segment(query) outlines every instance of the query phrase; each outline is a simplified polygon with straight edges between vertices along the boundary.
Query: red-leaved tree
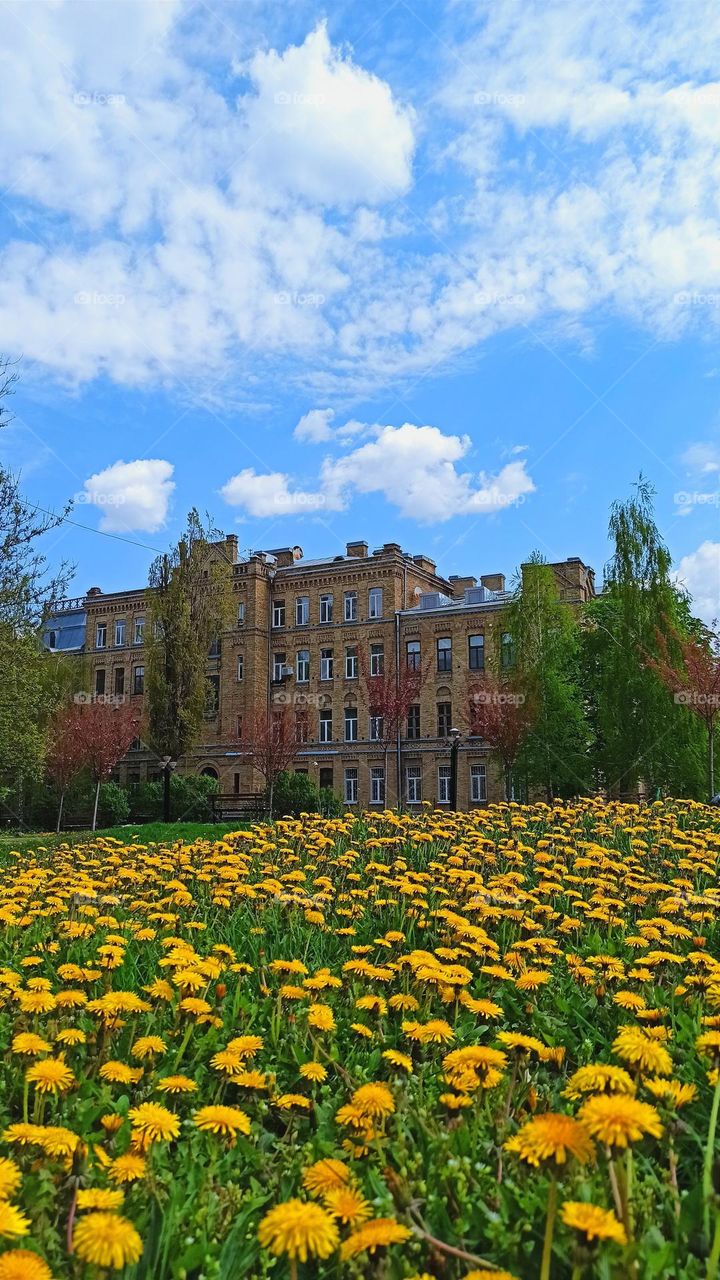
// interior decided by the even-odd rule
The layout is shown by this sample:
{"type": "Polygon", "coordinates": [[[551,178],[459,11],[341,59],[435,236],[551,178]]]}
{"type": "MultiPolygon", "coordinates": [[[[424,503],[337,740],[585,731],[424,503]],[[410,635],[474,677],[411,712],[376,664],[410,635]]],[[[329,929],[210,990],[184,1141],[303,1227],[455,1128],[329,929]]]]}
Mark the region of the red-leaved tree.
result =
{"type": "Polygon", "coordinates": [[[268,797],[269,821],[273,818],[274,787],[278,775],[287,769],[298,754],[298,743],[295,731],[295,725],[288,703],[260,709],[253,716],[249,726],[248,745],[253,765],[265,780],[268,797]]]}
{"type": "Polygon", "coordinates": [[[52,720],[49,730],[48,748],[45,765],[47,773],[59,788],[60,792],[56,831],[60,831],[66,790],[86,766],[82,744],[77,731],[77,724],[79,708],[78,704],[71,703],[59,708],[52,720]]]}
{"type": "Polygon", "coordinates": [[[657,656],[646,658],[646,665],[656,673],[674,697],[676,703],[687,706],[705,725],[708,738],[708,779],[709,799],[715,795],[714,770],[714,734],[716,721],[720,708],[720,647],[717,635],[708,629],[703,639],[683,636],[673,628],[669,628],[669,637],[658,629],[656,633],[657,656]]]}
{"type": "MultiPolygon", "coordinates": [[[[383,654],[377,670],[373,673],[363,649],[358,649],[358,665],[360,677],[360,691],[371,720],[371,740],[376,742],[383,753],[386,781],[388,774],[388,759],[390,750],[399,743],[411,707],[417,703],[422,689],[430,673],[429,665],[424,668],[400,661],[398,666],[394,660],[383,654]]],[[[401,783],[398,760],[397,799],[399,805],[401,793],[401,783]]]]}
{"type": "Polygon", "coordinates": [[[518,689],[517,683],[494,673],[487,672],[469,684],[467,721],[470,734],[482,738],[502,767],[507,801],[511,798],[512,772],[522,747],[534,721],[534,712],[531,700],[524,691],[518,689]]]}
{"type": "MultiPolygon", "coordinates": [[[[125,755],[140,729],[140,714],[130,703],[82,701],[68,704],[60,711],[56,719],[57,742],[64,744],[63,751],[67,757],[67,769],[71,762],[75,773],[87,768],[95,784],[95,793],[92,824],[92,830],[96,830],[100,785],[108,779],[116,766],[125,755]]],[[[57,756],[58,762],[61,754],[58,749],[57,756]]]]}

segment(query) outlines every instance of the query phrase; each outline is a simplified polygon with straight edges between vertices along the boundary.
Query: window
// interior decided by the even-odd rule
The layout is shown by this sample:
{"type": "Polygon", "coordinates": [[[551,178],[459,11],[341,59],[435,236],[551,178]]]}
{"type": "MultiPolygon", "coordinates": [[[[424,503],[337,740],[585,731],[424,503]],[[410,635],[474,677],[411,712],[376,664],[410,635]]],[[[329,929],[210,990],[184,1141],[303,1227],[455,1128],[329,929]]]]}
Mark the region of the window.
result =
{"type": "Polygon", "coordinates": [[[408,708],[407,725],[407,737],[410,739],[419,739],[421,735],[420,730],[420,704],[413,704],[408,708]]]}
{"type": "Polygon", "coordinates": [[[309,624],[309,597],[306,596],[296,597],[295,606],[295,619],[297,627],[309,624]]]}
{"type": "Polygon", "coordinates": [[[220,658],[221,654],[221,641],[219,637],[216,637],[211,643],[209,648],[208,655],[209,658],[220,658]]]}
{"type": "Polygon", "coordinates": [[[136,695],[142,695],[144,692],[144,666],[135,666],[133,669],[133,693],[136,695]]]}
{"type": "Polygon", "coordinates": [[[420,765],[408,765],[406,769],[406,795],[408,804],[419,804],[422,800],[422,770],[420,765]]]}
{"type": "Polygon", "coordinates": [[[378,804],[380,805],[385,803],[385,770],[383,766],[373,766],[370,771],[371,777],[371,789],[370,800],[371,804],[378,804]]]}
{"type": "Polygon", "coordinates": [[[284,678],[284,670],[286,663],[286,652],[278,652],[273,654],[272,678],[274,682],[281,682],[284,678]]]}
{"type": "Polygon", "coordinates": [[[332,790],[333,784],[333,771],[332,767],[327,767],[319,769],[319,786],[321,790],[326,789],[332,790]]]}
{"type": "Polygon", "coordinates": [[[140,738],[134,738],[130,745],[129,751],[139,751],[143,749],[143,744],[140,738]]]}
{"type": "Polygon", "coordinates": [[[437,672],[449,672],[452,668],[452,641],[450,637],[442,637],[437,639],[437,672]]]}
{"type": "Polygon", "coordinates": [[[220,678],[219,674],[212,674],[206,677],[207,688],[206,695],[206,715],[211,716],[216,716],[219,708],[220,688],[220,678]]]}
{"type": "Polygon", "coordinates": [[[347,767],[344,772],[344,802],[347,804],[356,804],[358,801],[358,767],[347,767]]]}
{"type": "Polygon", "coordinates": [[[319,741],[322,743],[327,743],[332,741],[332,708],[322,708],[319,714],[319,741]]]}
{"type": "Polygon", "coordinates": [[[240,792],[240,774],[236,771],[233,776],[233,790],[235,795],[238,795],[240,792]]]}
{"type": "Polygon", "coordinates": [[[485,801],[487,797],[486,786],[486,767],[484,763],[479,764],[472,764],[470,770],[470,796],[471,802],[478,802],[485,801]]]}
{"type": "Polygon", "coordinates": [[[351,646],[347,646],[345,652],[345,679],[356,679],[358,676],[358,650],[356,645],[351,646]]]}
{"type": "Polygon", "coordinates": [[[371,619],[382,617],[382,597],[383,595],[382,588],[376,587],[369,589],[368,598],[368,617],[371,619]]]}
{"type": "Polygon", "coordinates": [[[96,649],[105,649],[107,642],[107,623],[98,623],[96,627],[96,649]]]}
{"type": "Polygon", "coordinates": [[[406,664],[408,669],[414,671],[420,671],[421,667],[421,649],[419,640],[411,640],[406,643],[406,664]]]}
{"type": "Polygon", "coordinates": [[[475,635],[470,635],[468,639],[469,651],[469,669],[475,671],[484,670],[484,634],[479,634],[475,635]]]}
{"type": "Polygon", "coordinates": [[[242,680],[244,676],[244,654],[240,653],[237,656],[237,664],[236,677],[238,681],[242,680]]]}
{"type": "Polygon", "coordinates": [[[437,703],[438,737],[443,738],[449,736],[452,718],[452,708],[451,703],[447,702],[437,703]]]}
{"type": "Polygon", "coordinates": [[[344,620],[347,622],[353,622],[357,620],[357,592],[354,591],[350,592],[346,592],[344,596],[344,620]]]}
{"type": "Polygon", "coordinates": [[[514,641],[511,633],[504,632],[501,637],[501,667],[505,670],[512,668],[515,664],[515,650],[514,641]]]}
{"type": "Polygon", "coordinates": [[[122,667],[116,667],[114,671],[113,691],[116,696],[124,696],[125,690],[125,669],[122,667]]]}
{"type": "Polygon", "coordinates": [[[238,625],[244,624],[245,620],[245,602],[238,602],[237,609],[237,621],[238,625]]]}
{"type": "Polygon", "coordinates": [[[105,695],[106,673],[104,668],[97,668],[95,674],[95,695],[100,696],[105,695]]]}
{"type": "Polygon", "coordinates": [[[320,680],[333,680],[333,652],[332,648],[322,648],[320,652],[320,680]]]}
{"type": "Polygon", "coordinates": [[[369,725],[370,732],[369,736],[371,741],[382,741],[384,733],[384,719],[383,715],[376,712],[371,711],[369,725]]]}
{"type": "Polygon", "coordinates": [[[310,679],[310,650],[302,650],[297,652],[296,663],[296,678],[299,683],[308,683],[310,679]]]}
{"type": "Polygon", "coordinates": [[[272,624],[273,628],[281,628],[285,626],[285,601],[284,600],[274,600],[272,607],[272,624]]]}
{"type": "Polygon", "coordinates": [[[126,633],[126,624],[124,619],[122,620],[116,620],[114,626],[114,643],[116,647],[124,646],[126,633]]]}
{"type": "Polygon", "coordinates": [[[143,644],[145,619],[141,617],[134,620],[134,627],[133,642],[135,645],[139,645],[143,644]]]}
{"type": "Polygon", "coordinates": [[[379,676],[384,674],[384,646],[380,643],[376,643],[370,645],[370,676],[379,676]]]}
{"type": "Polygon", "coordinates": [[[332,594],[324,594],[320,596],[320,612],[319,617],[320,623],[331,623],[333,620],[333,598],[332,594]]]}
{"type": "Polygon", "coordinates": [[[309,740],[309,713],[305,710],[297,710],[295,714],[295,741],[299,744],[306,744],[309,740]]]}
{"type": "Polygon", "coordinates": [[[48,646],[51,650],[56,648],[57,632],[54,630],[50,630],[48,637],[48,646]]]}
{"type": "Polygon", "coordinates": [[[357,707],[345,707],[344,725],[345,731],[344,733],[345,741],[350,742],[354,742],[358,740],[358,712],[357,707]]]}
{"type": "Polygon", "coordinates": [[[438,803],[443,804],[449,804],[451,800],[450,790],[451,790],[451,765],[440,765],[438,769],[438,803]]]}

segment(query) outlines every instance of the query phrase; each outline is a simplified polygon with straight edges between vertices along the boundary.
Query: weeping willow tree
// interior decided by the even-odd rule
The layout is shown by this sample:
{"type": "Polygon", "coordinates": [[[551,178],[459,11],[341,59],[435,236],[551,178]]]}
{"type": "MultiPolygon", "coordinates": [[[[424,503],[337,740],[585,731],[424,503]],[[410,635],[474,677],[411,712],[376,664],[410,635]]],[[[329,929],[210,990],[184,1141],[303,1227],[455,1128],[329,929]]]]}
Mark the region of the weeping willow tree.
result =
{"type": "Polygon", "coordinates": [[[627,501],[613,503],[608,527],[614,551],[605,571],[604,593],[585,607],[583,645],[586,693],[596,731],[593,759],[596,783],[615,795],[635,792],[641,784],[651,796],[661,791],[700,797],[703,793],[705,742],[703,725],[683,706],[672,701],[652,664],[663,653],[679,661],[678,638],[689,635],[696,626],[684,593],[672,582],[670,553],[654,521],[653,488],[641,476],[627,501]]]}

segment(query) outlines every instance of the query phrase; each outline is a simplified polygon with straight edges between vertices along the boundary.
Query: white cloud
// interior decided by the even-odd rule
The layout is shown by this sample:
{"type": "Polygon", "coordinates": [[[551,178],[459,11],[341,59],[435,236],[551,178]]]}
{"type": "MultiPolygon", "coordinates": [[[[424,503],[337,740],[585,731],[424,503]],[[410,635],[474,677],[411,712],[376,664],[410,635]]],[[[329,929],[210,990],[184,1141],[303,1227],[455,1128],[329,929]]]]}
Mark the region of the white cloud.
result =
{"type": "Polygon", "coordinates": [[[682,455],[682,461],[690,471],[702,474],[712,474],[720,471],[720,446],[710,442],[696,442],[688,447],[682,455]]]}
{"type": "Polygon", "coordinates": [[[509,463],[494,475],[483,472],[475,474],[457,467],[472,446],[468,436],[445,435],[437,427],[408,424],[398,427],[351,423],[352,428],[373,435],[374,439],[339,457],[323,460],[317,489],[309,491],[296,487],[285,473],[258,474],[249,468],[230,479],[220,492],[228,503],[253,516],[294,515],[322,510],[338,511],[347,509],[354,495],[378,493],[403,516],[424,523],[441,523],[457,515],[484,515],[496,513],[520,502],[536,488],[522,460],[509,463]]]}
{"type": "Polygon", "coordinates": [[[389,86],[331,46],[325,23],[320,23],[300,46],[290,46],[282,55],[274,50],[254,55],[248,70],[256,92],[246,101],[246,126],[253,143],[248,161],[260,182],[265,183],[269,174],[273,185],[326,205],[372,204],[404,193],[410,185],[414,145],[413,112],[396,104],[389,86]]]}
{"type": "Polygon", "coordinates": [[[141,459],[129,462],[119,461],[88,478],[77,500],[98,507],[102,512],[100,529],[110,532],[124,532],[135,531],[154,532],[164,524],[175,485],[172,479],[174,468],[168,461],[156,459],[141,459]]]}
{"type": "Polygon", "coordinates": [[[676,574],[677,581],[688,590],[692,598],[695,612],[709,625],[720,618],[720,543],[706,540],[693,552],[680,559],[676,574]]]}
{"type": "Polygon", "coordinates": [[[257,518],[310,514],[324,510],[342,510],[342,502],[321,491],[309,491],[291,487],[292,481],[288,475],[279,472],[259,474],[252,469],[245,469],[229,479],[220,491],[228,505],[240,507],[245,514],[257,518]]]}
{"type": "Polygon", "coordinates": [[[330,440],[334,436],[330,425],[335,415],[333,409],[312,409],[302,416],[296,426],[293,435],[300,442],[317,443],[330,440]]]}

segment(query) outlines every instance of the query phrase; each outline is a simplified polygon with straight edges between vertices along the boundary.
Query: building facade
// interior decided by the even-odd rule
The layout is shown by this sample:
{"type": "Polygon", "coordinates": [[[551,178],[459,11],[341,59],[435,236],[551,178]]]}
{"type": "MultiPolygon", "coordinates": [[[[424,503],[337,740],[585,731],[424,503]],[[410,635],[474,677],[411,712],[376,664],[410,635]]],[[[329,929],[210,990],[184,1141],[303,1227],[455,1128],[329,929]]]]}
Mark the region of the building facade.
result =
{"type": "MultiPolygon", "coordinates": [[[[285,707],[292,718],[297,750],[293,769],[308,773],[319,786],[332,788],[349,807],[418,806],[424,801],[441,806],[451,803],[451,744],[458,731],[457,804],[463,809],[502,798],[504,786],[482,742],[468,733],[468,690],[483,671],[492,645],[502,650],[503,611],[510,597],[502,574],[442,578],[430,557],[405,553],[397,543],[387,543],[371,553],[366,542],[348,542],[344,554],[306,561],[299,547],[277,548],[239,559],[236,535],[229,535],[214,548],[229,561],[234,599],[234,623],[211,647],[208,657],[209,696],[203,740],[194,753],[177,764],[181,771],[213,775],[223,796],[262,792],[264,782],[254,767],[248,739],[258,715],[285,707]],[[367,697],[372,677],[409,668],[420,673],[416,694],[391,745],[367,697]]],[[[55,604],[45,632],[48,648],[82,650],[89,697],[128,698],[142,707],[145,680],[144,635],[148,602],[146,589],[107,594],[93,586],[84,598],[55,604]]],[[[579,558],[552,565],[563,600],[579,604],[594,595],[594,573],[579,558]]],[[[118,770],[118,780],[130,785],[159,776],[160,762],[138,739],[118,770]]]]}

